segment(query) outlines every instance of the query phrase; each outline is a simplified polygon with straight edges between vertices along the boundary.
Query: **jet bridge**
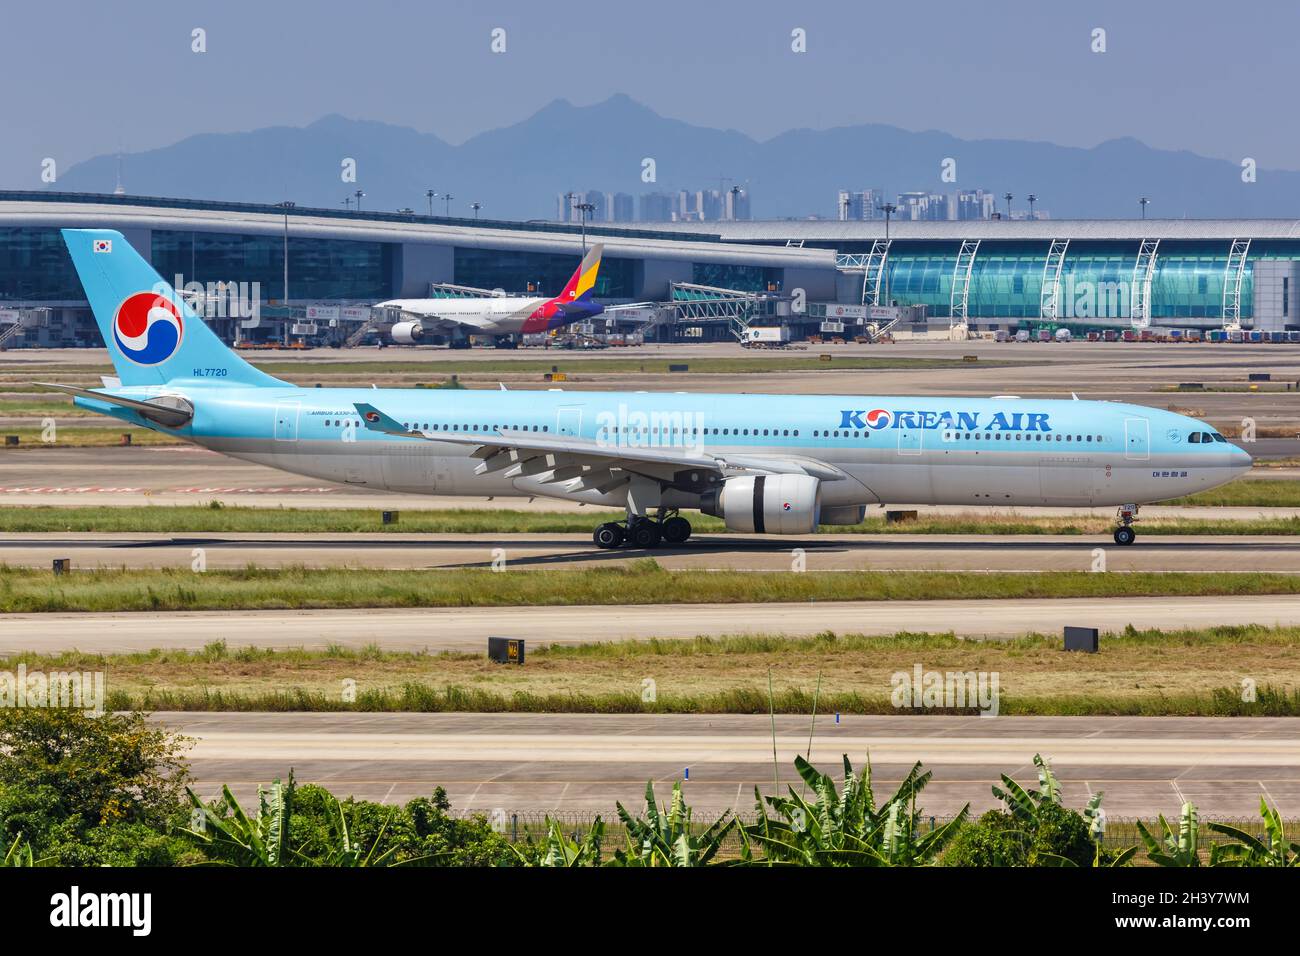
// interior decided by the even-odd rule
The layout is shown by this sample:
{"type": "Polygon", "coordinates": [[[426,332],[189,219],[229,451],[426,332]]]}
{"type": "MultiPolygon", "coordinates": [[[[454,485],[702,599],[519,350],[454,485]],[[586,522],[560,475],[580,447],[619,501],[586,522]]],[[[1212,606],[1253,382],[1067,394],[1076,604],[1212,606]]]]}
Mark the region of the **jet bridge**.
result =
{"type": "Polygon", "coordinates": [[[673,321],[677,324],[708,323],[726,323],[731,334],[739,341],[744,341],[749,325],[755,318],[781,315],[780,303],[786,303],[785,314],[789,314],[789,299],[777,293],[743,291],[683,282],[670,283],[671,301],[665,305],[673,311],[673,321]]]}

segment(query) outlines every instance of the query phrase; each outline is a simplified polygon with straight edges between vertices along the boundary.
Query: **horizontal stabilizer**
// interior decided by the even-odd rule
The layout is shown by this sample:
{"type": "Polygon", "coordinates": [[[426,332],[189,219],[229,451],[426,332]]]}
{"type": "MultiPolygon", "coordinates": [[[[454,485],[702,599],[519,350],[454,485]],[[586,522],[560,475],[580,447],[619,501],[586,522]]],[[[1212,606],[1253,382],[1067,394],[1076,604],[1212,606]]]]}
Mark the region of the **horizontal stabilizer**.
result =
{"type": "Polygon", "coordinates": [[[147,420],[171,428],[181,427],[192,420],[194,413],[192,403],[179,396],[164,396],[148,401],[124,397],[75,386],[50,383],[32,383],[41,387],[53,389],[80,397],[132,410],[147,420]]]}

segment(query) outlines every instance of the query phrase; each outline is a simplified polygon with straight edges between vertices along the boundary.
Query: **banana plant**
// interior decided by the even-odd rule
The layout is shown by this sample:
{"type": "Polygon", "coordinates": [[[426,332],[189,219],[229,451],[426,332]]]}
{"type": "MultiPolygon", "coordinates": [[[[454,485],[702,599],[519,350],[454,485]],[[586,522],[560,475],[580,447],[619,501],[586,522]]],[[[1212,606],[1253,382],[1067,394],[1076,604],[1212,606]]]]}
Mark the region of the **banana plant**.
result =
{"type": "Polygon", "coordinates": [[[598,816],[585,836],[579,841],[565,835],[558,821],[547,818],[547,839],[541,854],[537,856],[524,852],[512,844],[510,848],[515,854],[520,864],[527,866],[562,868],[590,866],[599,866],[601,862],[601,852],[605,827],[603,820],[598,816]]]}
{"type": "Polygon", "coordinates": [[[1260,802],[1260,814],[1264,823],[1265,837],[1262,839],[1230,825],[1218,823],[1207,823],[1208,829],[1231,838],[1235,843],[1211,846],[1211,866],[1300,867],[1300,844],[1287,840],[1281,816],[1275,807],[1270,807],[1262,796],[1260,802]]]}
{"type": "Polygon", "coordinates": [[[1060,784],[1048,762],[1039,753],[1033,757],[1033,763],[1038,768],[1039,790],[1026,789],[1005,774],[1000,775],[1004,787],[992,786],[993,795],[1003,802],[1013,816],[1025,823],[1036,825],[1039,817],[1039,808],[1047,804],[1060,805],[1060,784]]]}
{"type": "MultiPolygon", "coordinates": [[[[392,809],[368,850],[354,843],[351,837],[349,824],[344,806],[337,796],[331,795],[334,804],[330,822],[331,842],[322,859],[315,859],[300,853],[294,853],[304,864],[328,867],[376,867],[389,865],[398,848],[395,846],[380,854],[378,849],[397,809],[392,809]]],[[[417,862],[429,857],[419,857],[405,862],[417,862]]]]}
{"type": "Polygon", "coordinates": [[[857,776],[846,754],[843,758],[844,782],[838,788],[833,778],[810,765],[803,757],[796,757],[795,766],[810,792],[812,800],[790,787],[788,796],[755,797],[760,818],[753,825],[742,828],[742,862],[754,863],[753,846],[763,850],[762,862],[770,865],[911,866],[931,864],[966,820],[970,805],[942,826],[920,836],[916,798],[932,778],[919,762],[913,766],[895,793],[877,808],[871,784],[871,765],[869,759],[863,777],[857,776]]]}
{"type": "Polygon", "coordinates": [[[1199,822],[1196,808],[1192,803],[1187,802],[1182,805],[1177,831],[1172,827],[1162,814],[1158,819],[1161,831],[1159,840],[1141,821],[1137,822],[1137,829],[1147,849],[1149,859],[1161,866],[1170,867],[1197,867],[1201,865],[1199,854],[1199,822]]]}
{"type": "Polygon", "coordinates": [[[19,833],[0,862],[0,867],[33,867],[45,865],[46,859],[36,859],[30,842],[25,839],[23,834],[19,833]]]}
{"type": "Polygon", "coordinates": [[[187,791],[194,810],[195,825],[182,831],[211,853],[213,864],[254,867],[289,866],[288,837],[295,783],[291,772],[287,785],[277,780],[268,788],[259,787],[259,814],[250,819],[227,786],[223,786],[222,799],[206,805],[189,787],[187,791]]]}
{"type": "Polygon", "coordinates": [[[680,782],[675,783],[669,804],[661,809],[657,805],[652,781],[648,781],[645,793],[646,808],[644,817],[633,818],[621,803],[616,804],[618,815],[627,833],[627,849],[616,850],[610,865],[644,867],[700,867],[709,865],[736,824],[736,818],[724,813],[702,833],[695,833],[692,824],[692,810],[685,802],[680,782]]]}

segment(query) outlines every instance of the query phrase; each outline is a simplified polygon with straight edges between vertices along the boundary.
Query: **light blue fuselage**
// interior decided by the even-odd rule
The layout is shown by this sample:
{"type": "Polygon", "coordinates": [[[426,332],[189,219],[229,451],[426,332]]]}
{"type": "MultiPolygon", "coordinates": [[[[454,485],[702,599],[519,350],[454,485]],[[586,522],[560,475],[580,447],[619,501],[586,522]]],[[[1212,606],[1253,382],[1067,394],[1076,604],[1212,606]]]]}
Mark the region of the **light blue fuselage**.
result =
{"type": "MultiPolygon", "coordinates": [[[[682,448],[727,456],[791,456],[831,463],[852,479],[822,483],[823,506],[871,504],[1070,505],[1081,506],[1155,502],[1218,486],[1249,470],[1251,458],[1203,422],[1163,410],[1110,402],[929,397],[745,395],[678,393],[247,387],[181,379],[159,386],[114,389],[115,394],[142,396],[180,395],[193,402],[194,421],[174,431],[150,425],[132,412],[80,397],[76,404],[177,435],[228,455],[319,479],[414,493],[484,496],[556,494],[528,476],[474,475],[473,445],[385,434],[364,428],[354,404],[371,403],[412,429],[474,435],[508,431],[586,438],[610,447],[682,448]]],[[[562,497],[614,506],[624,498],[590,490],[562,497]]],[[[664,502],[673,507],[696,507],[692,494],[667,491],[664,502]]]]}

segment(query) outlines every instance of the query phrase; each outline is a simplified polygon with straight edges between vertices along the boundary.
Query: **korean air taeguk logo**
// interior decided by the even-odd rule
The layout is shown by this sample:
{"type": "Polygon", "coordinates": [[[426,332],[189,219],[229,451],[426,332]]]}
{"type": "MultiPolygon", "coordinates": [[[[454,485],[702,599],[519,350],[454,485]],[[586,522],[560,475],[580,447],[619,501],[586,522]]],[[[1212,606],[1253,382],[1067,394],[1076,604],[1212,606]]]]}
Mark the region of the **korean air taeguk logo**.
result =
{"type": "Polygon", "coordinates": [[[125,299],[119,306],[113,321],[113,335],[115,343],[124,356],[134,363],[148,366],[160,364],[174,355],[179,348],[183,337],[183,319],[175,304],[165,297],[153,292],[138,292],[125,299]]]}
{"type": "Polygon", "coordinates": [[[866,413],[865,418],[865,422],[868,427],[872,429],[880,429],[889,427],[892,422],[892,415],[888,410],[877,408],[866,413]]]}

